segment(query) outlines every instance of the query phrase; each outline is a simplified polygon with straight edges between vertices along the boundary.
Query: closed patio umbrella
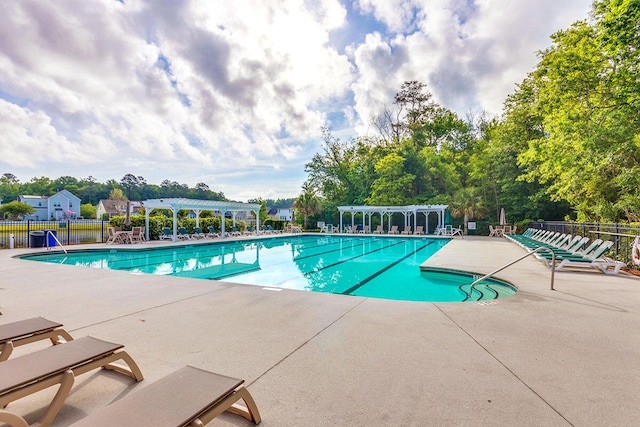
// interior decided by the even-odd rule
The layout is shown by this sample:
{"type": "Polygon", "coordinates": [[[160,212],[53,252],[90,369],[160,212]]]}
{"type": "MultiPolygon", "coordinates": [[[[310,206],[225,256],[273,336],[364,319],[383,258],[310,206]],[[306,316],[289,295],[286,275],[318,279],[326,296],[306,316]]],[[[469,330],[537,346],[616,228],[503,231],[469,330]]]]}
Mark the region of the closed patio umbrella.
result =
{"type": "Polygon", "coordinates": [[[505,225],[506,223],[505,209],[503,208],[502,207],[500,213],[500,217],[499,224],[501,225],[505,225]]]}
{"type": "Polygon", "coordinates": [[[126,211],[124,224],[128,227],[130,224],[130,201],[127,201],[126,211]]]}

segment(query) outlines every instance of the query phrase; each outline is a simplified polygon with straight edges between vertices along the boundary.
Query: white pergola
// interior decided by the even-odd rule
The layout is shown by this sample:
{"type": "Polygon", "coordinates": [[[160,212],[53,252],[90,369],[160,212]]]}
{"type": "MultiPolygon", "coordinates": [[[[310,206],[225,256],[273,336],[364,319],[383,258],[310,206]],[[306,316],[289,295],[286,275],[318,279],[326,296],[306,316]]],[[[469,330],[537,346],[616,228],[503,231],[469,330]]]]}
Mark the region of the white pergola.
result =
{"type": "Polygon", "coordinates": [[[384,224],[384,217],[387,216],[387,232],[391,227],[391,216],[395,213],[400,213],[404,215],[404,227],[411,226],[411,218],[414,217],[413,226],[413,231],[416,231],[417,221],[417,216],[420,212],[425,215],[425,234],[429,230],[429,213],[436,213],[438,217],[436,225],[440,228],[444,228],[445,215],[448,205],[411,205],[407,206],[342,206],[338,207],[340,215],[340,230],[343,230],[343,213],[351,213],[351,227],[355,227],[355,214],[362,213],[362,226],[364,227],[368,221],[370,227],[373,214],[379,214],[381,219],[381,224],[384,224]]]}
{"type": "Polygon", "coordinates": [[[202,200],[182,198],[166,198],[162,199],[152,199],[141,202],[145,208],[145,220],[146,240],[149,240],[149,214],[152,209],[166,209],[171,211],[173,215],[173,241],[177,241],[177,212],[181,210],[189,210],[194,212],[196,216],[196,226],[199,226],[199,216],[202,211],[210,211],[219,212],[221,216],[221,236],[225,237],[225,223],[224,219],[227,212],[231,212],[234,225],[237,212],[243,211],[254,212],[256,217],[256,228],[259,228],[259,213],[261,206],[260,204],[220,201],[202,200]]]}

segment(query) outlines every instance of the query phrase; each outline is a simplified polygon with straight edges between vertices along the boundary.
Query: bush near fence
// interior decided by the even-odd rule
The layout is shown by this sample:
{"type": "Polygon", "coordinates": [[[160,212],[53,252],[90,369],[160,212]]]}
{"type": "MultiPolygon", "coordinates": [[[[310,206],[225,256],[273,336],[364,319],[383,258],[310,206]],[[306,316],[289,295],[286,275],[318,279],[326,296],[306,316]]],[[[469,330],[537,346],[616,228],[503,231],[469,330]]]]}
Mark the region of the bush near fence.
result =
{"type": "MultiPolygon", "coordinates": [[[[149,217],[149,240],[158,240],[162,232],[162,227],[173,228],[173,219],[162,215],[149,217]]],[[[125,216],[116,216],[111,218],[109,222],[109,226],[116,226],[124,230],[130,231],[134,227],[145,227],[145,216],[130,216],[130,223],[127,227],[125,224],[126,219],[125,216]]],[[[221,222],[219,217],[207,217],[199,219],[199,225],[203,232],[208,232],[208,227],[213,226],[219,232],[221,229],[221,222]]],[[[183,218],[178,218],[177,226],[185,228],[189,234],[195,233],[196,221],[194,218],[185,217],[183,218]]],[[[240,232],[246,230],[246,223],[241,220],[236,220],[236,226],[240,232]]],[[[233,225],[233,220],[225,218],[225,231],[230,232],[233,225]]]]}

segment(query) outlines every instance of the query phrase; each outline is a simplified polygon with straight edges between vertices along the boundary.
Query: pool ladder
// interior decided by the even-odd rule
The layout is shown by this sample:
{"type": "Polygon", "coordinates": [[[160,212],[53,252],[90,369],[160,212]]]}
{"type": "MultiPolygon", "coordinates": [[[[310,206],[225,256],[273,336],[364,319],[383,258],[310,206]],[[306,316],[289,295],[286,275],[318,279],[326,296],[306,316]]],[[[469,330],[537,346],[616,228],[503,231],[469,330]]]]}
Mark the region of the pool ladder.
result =
{"type": "Polygon", "coordinates": [[[551,253],[552,256],[551,267],[550,290],[555,290],[554,287],[555,260],[556,256],[555,251],[551,248],[546,246],[541,246],[519,258],[495,270],[476,280],[470,285],[468,293],[470,299],[474,289],[477,284],[488,278],[493,277],[497,273],[538,252],[545,250],[551,253]]]}

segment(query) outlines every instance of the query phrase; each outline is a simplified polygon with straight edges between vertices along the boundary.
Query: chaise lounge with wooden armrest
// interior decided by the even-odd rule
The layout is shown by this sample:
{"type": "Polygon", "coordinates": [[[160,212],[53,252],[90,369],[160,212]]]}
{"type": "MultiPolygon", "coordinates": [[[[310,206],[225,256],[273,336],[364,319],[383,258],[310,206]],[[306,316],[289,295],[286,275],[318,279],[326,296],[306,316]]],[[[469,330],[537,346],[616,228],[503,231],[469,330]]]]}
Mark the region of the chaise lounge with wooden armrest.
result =
{"type": "Polygon", "coordinates": [[[259,412],[254,400],[243,384],[244,380],[237,379],[217,374],[190,366],[185,366],[177,371],[111,404],[92,413],[85,418],[73,424],[72,427],[152,426],[157,427],[196,426],[204,426],[226,410],[259,424],[261,420],[259,412]],[[240,399],[244,400],[245,406],[237,404],[240,399]]]}
{"type": "Polygon", "coordinates": [[[41,317],[32,318],[0,325],[0,362],[7,360],[15,347],[42,340],[50,339],[53,345],[73,340],[69,333],[63,329],[61,323],[54,322],[41,317]]]}
{"type": "MultiPolygon", "coordinates": [[[[37,425],[41,427],[49,426],[63,405],[77,376],[95,369],[102,368],[113,370],[130,376],[137,381],[141,381],[143,376],[135,361],[121,348],[125,346],[87,336],[7,360],[0,363],[0,408],[5,408],[9,403],[55,385],[59,387],[54,397],[37,425]],[[127,366],[114,363],[115,361],[123,361],[127,366]]],[[[4,422],[17,427],[23,427],[28,425],[24,419],[16,414],[2,410],[0,414],[0,423],[4,422]]]]}

